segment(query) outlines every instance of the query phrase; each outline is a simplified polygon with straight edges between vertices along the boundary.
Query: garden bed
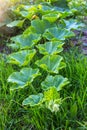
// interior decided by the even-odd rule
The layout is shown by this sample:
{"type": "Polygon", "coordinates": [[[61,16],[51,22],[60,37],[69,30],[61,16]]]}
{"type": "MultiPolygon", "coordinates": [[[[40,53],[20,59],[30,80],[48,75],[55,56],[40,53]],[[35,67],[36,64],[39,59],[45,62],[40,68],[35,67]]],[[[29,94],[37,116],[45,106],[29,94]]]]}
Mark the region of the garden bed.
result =
{"type": "MultiPolygon", "coordinates": [[[[0,31],[1,35],[0,40],[0,98],[0,129],[2,130],[6,129],[7,130],[76,130],[87,130],[87,68],[87,57],[84,55],[87,55],[87,35],[86,24],[84,25],[79,19],[80,12],[77,7],[76,9],[67,6],[65,0],[65,4],[61,5],[63,3],[55,1],[46,2],[46,1],[36,4],[31,5],[25,1],[25,4],[16,6],[11,11],[11,22],[7,23],[2,26],[0,31]]],[[[84,8],[84,2],[82,6],[84,8]]],[[[84,12],[85,15],[85,9],[84,12]]]]}

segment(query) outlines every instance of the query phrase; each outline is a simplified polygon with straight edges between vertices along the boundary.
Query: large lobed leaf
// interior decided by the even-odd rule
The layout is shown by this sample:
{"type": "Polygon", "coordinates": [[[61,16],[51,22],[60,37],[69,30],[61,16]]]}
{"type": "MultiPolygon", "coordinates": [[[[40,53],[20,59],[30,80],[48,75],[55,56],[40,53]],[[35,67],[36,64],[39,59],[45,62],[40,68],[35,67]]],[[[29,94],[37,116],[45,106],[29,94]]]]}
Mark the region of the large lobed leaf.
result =
{"type": "Polygon", "coordinates": [[[15,14],[19,15],[17,16],[22,16],[20,17],[27,19],[25,18],[30,19],[31,19],[31,18],[38,10],[37,6],[33,5],[34,6],[28,5],[21,5],[19,6],[15,9],[13,10],[15,14]]]}
{"type": "Polygon", "coordinates": [[[47,90],[51,88],[52,87],[54,87],[58,90],[56,91],[60,91],[61,90],[63,86],[67,85],[69,83],[68,79],[63,77],[64,76],[59,75],[53,76],[48,75],[45,80],[46,81],[44,81],[41,83],[42,87],[43,90],[47,90]]]}
{"type": "Polygon", "coordinates": [[[27,48],[31,48],[41,39],[41,35],[39,34],[35,34],[37,33],[33,34],[32,33],[28,35],[19,35],[12,38],[10,39],[13,41],[22,49],[27,48]]]}
{"type": "Polygon", "coordinates": [[[42,16],[42,19],[48,20],[50,22],[56,22],[56,20],[60,17],[60,13],[57,13],[56,12],[52,13],[46,14],[42,16]]]}
{"type": "Polygon", "coordinates": [[[40,105],[42,103],[43,99],[43,95],[44,94],[40,93],[36,95],[31,95],[22,102],[22,105],[29,105],[33,107],[34,106],[40,105]]]}
{"type": "Polygon", "coordinates": [[[76,30],[81,29],[79,28],[84,27],[84,24],[79,22],[78,21],[74,19],[66,20],[63,19],[63,21],[65,25],[64,27],[70,31],[71,29],[76,30]]]}
{"type": "Polygon", "coordinates": [[[34,27],[36,33],[39,34],[43,34],[47,28],[55,27],[56,25],[57,24],[53,24],[46,20],[43,20],[38,19],[31,21],[31,26],[34,27]]]}
{"type": "Polygon", "coordinates": [[[25,66],[25,65],[29,64],[36,52],[36,50],[34,49],[30,50],[25,50],[19,51],[15,53],[10,54],[8,57],[8,62],[14,64],[21,66],[25,66]]]}
{"type": "Polygon", "coordinates": [[[65,40],[67,38],[71,38],[71,37],[76,35],[72,32],[70,31],[69,31],[66,29],[59,28],[55,27],[47,29],[43,35],[43,37],[44,37],[49,40],[65,40]]]}
{"type": "Polygon", "coordinates": [[[58,55],[54,55],[50,56],[51,55],[47,55],[45,56],[40,60],[36,61],[36,64],[43,69],[50,73],[58,73],[60,69],[61,69],[66,66],[65,65],[63,62],[60,62],[64,59],[62,57],[58,55]]]}
{"type": "Polygon", "coordinates": [[[64,43],[59,41],[52,41],[50,42],[46,42],[45,44],[41,44],[37,45],[37,49],[38,48],[40,53],[46,55],[50,54],[51,55],[57,54],[61,52],[62,50],[63,52],[63,48],[62,47],[64,43]]]}
{"type": "Polygon", "coordinates": [[[23,68],[23,70],[22,68],[20,72],[13,72],[8,78],[8,82],[10,82],[14,84],[12,88],[11,86],[11,90],[22,88],[23,88],[29,84],[31,84],[36,77],[40,75],[39,70],[39,69],[25,68],[23,68]]]}
{"type": "Polygon", "coordinates": [[[22,27],[25,20],[16,20],[6,25],[9,27],[20,27],[21,28],[22,27]]]}
{"type": "Polygon", "coordinates": [[[43,15],[47,14],[51,12],[53,8],[49,3],[49,5],[47,4],[48,5],[44,4],[39,4],[38,6],[39,12],[42,16],[43,15]]]}

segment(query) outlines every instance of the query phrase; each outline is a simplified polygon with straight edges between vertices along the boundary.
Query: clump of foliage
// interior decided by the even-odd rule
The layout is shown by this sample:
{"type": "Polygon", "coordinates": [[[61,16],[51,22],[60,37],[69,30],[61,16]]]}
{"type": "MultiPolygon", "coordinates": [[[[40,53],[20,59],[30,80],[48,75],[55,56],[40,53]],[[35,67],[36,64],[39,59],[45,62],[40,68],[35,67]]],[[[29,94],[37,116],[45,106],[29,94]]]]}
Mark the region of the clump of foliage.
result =
{"type": "Polygon", "coordinates": [[[86,11],[87,13],[87,0],[67,0],[68,2],[68,4],[71,9],[74,8],[76,9],[79,15],[83,15],[84,12],[84,15],[87,15],[86,11]]]}
{"type": "Polygon", "coordinates": [[[14,37],[11,38],[11,44],[8,45],[13,49],[13,52],[6,57],[5,55],[0,55],[1,60],[0,65],[0,130],[6,129],[10,129],[9,130],[13,129],[44,130],[54,130],[60,129],[68,130],[79,129],[77,130],[87,129],[87,121],[86,123],[87,117],[87,89],[86,85],[87,79],[87,58],[79,54],[77,49],[75,53],[75,48],[69,52],[64,53],[63,47],[71,38],[75,36],[72,30],[76,30],[83,26],[83,24],[74,19],[76,11],[80,11],[72,7],[70,10],[66,4],[66,0],[57,0],[59,1],[53,0],[39,0],[35,1],[31,0],[31,4],[36,3],[33,5],[27,4],[22,0],[20,6],[18,1],[17,5],[15,0],[10,0],[15,2],[15,6],[12,7],[12,16],[15,16],[12,22],[6,25],[10,28],[16,28],[19,30],[14,37]],[[6,81],[8,77],[8,83],[6,81]],[[65,84],[67,87],[65,88],[65,84]]]}
{"type": "MultiPolygon", "coordinates": [[[[45,107],[51,110],[51,112],[57,112],[59,109],[59,107],[62,102],[59,92],[63,87],[69,83],[68,79],[63,77],[59,73],[59,71],[65,67],[65,62],[64,64],[63,58],[60,54],[63,50],[63,45],[65,40],[74,36],[75,36],[73,32],[70,30],[76,29],[82,25],[75,20],[71,19],[67,22],[66,18],[73,15],[73,14],[72,10],[63,10],[49,3],[41,3],[43,4],[29,5],[21,5],[17,7],[13,12],[19,16],[20,16],[20,20],[16,20],[12,22],[7,25],[8,27],[12,27],[16,26],[20,28],[22,28],[26,20],[30,20],[30,26],[29,24],[25,30],[24,30],[22,34],[19,35],[12,38],[11,39],[12,43],[13,41],[12,47],[17,49],[17,51],[13,53],[8,56],[8,63],[14,64],[18,66],[19,66],[20,71],[12,73],[8,78],[8,82],[10,82],[13,84],[10,90],[20,89],[22,88],[23,89],[27,87],[32,90],[32,95],[30,95],[25,99],[24,100],[22,104],[25,105],[29,105],[32,107],[39,106],[37,107],[43,108],[45,107]],[[37,89],[39,86],[39,90],[37,89]]],[[[54,1],[50,1],[51,3],[54,1]]]]}
{"type": "MultiPolygon", "coordinates": [[[[0,55],[1,60],[0,65],[0,129],[28,129],[32,130],[32,129],[36,130],[53,129],[67,129],[65,130],[72,129],[78,129],[82,130],[83,129],[87,129],[87,122],[86,124],[87,116],[87,88],[86,84],[87,80],[87,57],[86,57],[77,51],[79,50],[74,47],[68,52],[63,52],[64,61],[66,62],[66,66],[65,68],[60,71],[62,71],[61,73],[63,76],[68,78],[70,82],[70,84],[69,84],[59,92],[61,98],[58,102],[59,102],[59,106],[58,107],[55,103],[57,102],[51,102],[49,104],[49,108],[47,109],[37,109],[40,107],[30,107],[22,106],[21,103],[28,95],[32,95],[32,88],[19,89],[16,91],[9,91],[10,86],[12,85],[6,82],[8,76],[12,73],[16,71],[16,69],[19,70],[19,68],[10,64],[10,65],[5,62],[2,57],[2,55],[0,55]],[[55,110],[56,107],[58,111],[58,112],[53,113],[55,112],[52,111],[52,113],[48,110],[55,110]],[[53,108],[51,104],[55,104],[53,108]],[[62,99],[62,103],[60,103],[61,101],[62,99]]],[[[49,90],[53,96],[52,91],[56,91],[54,90],[49,90]]],[[[38,92],[39,91],[39,87],[36,88],[38,92]]],[[[57,97],[59,97],[58,93],[57,92],[57,97]]],[[[48,106],[48,101],[46,105],[48,106]]],[[[46,99],[49,100],[49,97],[46,99]]],[[[41,79],[40,77],[39,82],[41,79]]],[[[37,82],[38,84],[38,79],[37,82]]]]}

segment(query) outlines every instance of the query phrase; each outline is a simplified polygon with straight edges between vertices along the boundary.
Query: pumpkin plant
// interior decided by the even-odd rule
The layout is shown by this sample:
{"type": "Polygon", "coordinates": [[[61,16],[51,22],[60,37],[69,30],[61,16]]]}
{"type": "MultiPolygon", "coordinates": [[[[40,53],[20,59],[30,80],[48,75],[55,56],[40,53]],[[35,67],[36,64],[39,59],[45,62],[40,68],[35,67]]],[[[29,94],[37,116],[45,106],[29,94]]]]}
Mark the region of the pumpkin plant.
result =
{"type": "Polygon", "coordinates": [[[81,24],[77,24],[76,21],[72,25],[71,21],[68,22],[65,20],[63,18],[73,14],[71,10],[69,11],[60,11],[57,7],[51,6],[53,5],[46,3],[48,4],[43,3],[45,4],[40,4],[36,5],[28,6],[23,5],[18,7],[14,12],[18,15],[20,15],[22,21],[15,21],[7,25],[8,26],[12,27],[13,26],[22,26],[25,19],[29,19],[31,24],[30,25],[30,26],[26,28],[22,34],[11,38],[12,44],[16,46],[17,47],[17,51],[13,53],[8,56],[8,63],[13,64],[19,66],[20,71],[14,72],[8,77],[8,81],[12,84],[10,89],[13,91],[14,90],[19,89],[23,89],[27,86],[29,90],[32,86],[32,95],[30,95],[23,100],[22,105],[29,105],[33,107],[37,106],[41,108],[45,107],[51,111],[51,112],[55,112],[59,111],[59,108],[62,102],[62,98],[60,96],[60,91],[63,87],[69,83],[68,79],[63,77],[60,73],[60,69],[63,69],[66,65],[64,62],[63,58],[61,55],[62,50],[63,52],[63,47],[65,40],[74,36],[75,34],[70,30],[75,29],[82,25],[81,24]],[[37,86],[36,80],[39,84],[40,90],[36,90],[37,86]],[[43,74],[43,70],[46,76],[44,76],[40,80],[40,78],[43,74]],[[37,16],[35,19],[32,18],[34,15],[37,16]]]}

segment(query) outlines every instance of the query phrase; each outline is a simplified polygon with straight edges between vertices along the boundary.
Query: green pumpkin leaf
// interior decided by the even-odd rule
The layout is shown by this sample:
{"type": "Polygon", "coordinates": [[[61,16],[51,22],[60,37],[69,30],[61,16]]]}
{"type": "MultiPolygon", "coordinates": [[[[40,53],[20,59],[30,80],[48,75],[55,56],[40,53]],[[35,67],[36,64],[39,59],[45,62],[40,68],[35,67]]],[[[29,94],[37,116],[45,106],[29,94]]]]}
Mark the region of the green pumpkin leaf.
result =
{"type": "Polygon", "coordinates": [[[44,94],[40,93],[36,95],[31,95],[22,102],[22,105],[30,105],[31,107],[36,106],[41,104],[43,100],[43,95],[44,94]]]}
{"type": "Polygon", "coordinates": [[[52,87],[54,87],[58,90],[56,91],[60,91],[61,90],[63,86],[67,85],[69,83],[68,79],[63,77],[64,76],[59,75],[53,76],[51,76],[50,75],[46,77],[45,81],[44,81],[41,83],[42,87],[43,90],[47,90],[51,88],[52,87]]]}
{"type": "Polygon", "coordinates": [[[28,35],[32,33],[30,32],[35,33],[36,33],[35,28],[31,26],[30,26],[26,29],[25,30],[23,33],[23,35],[28,35]]]}
{"type": "Polygon", "coordinates": [[[71,37],[76,35],[74,33],[69,31],[66,29],[59,28],[55,27],[47,29],[43,35],[43,37],[44,37],[49,40],[65,40],[67,38],[71,38],[71,37]]]}
{"type": "Polygon", "coordinates": [[[43,34],[47,28],[55,27],[56,25],[57,24],[53,24],[45,20],[36,19],[36,20],[31,21],[31,26],[35,28],[33,29],[35,29],[37,34],[43,34]]]}
{"type": "Polygon", "coordinates": [[[25,65],[29,64],[36,52],[33,48],[32,50],[25,50],[19,51],[15,53],[10,54],[8,57],[8,62],[14,64],[21,66],[25,66],[25,65]]]}
{"type": "Polygon", "coordinates": [[[42,19],[48,20],[50,22],[54,22],[60,17],[60,13],[50,13],[45,15],[44,16],[43,14],[42,19]]]}
{"type": "Polygon", "coordinates": [[[16,14],[18,16],[20,16],[20,11],[23,11],[24,9],[24,5],[23,4],[21,5],[20,3],[20,5],[16,7],[12,7],[11,9],[15,15],[16,14]]]}
{"type": "Polygon", "coordinates": [[[52,7],[49,3],[49,5],[42,4],[40,4],[38,5],[39,13],[42,15],[50,13],[53,8],[52,7]]]}
{"type": "Polygon", "coordinates": [[[34,33],[36,34],[23,35],[19,35],[10,39],[15,42],[16,42],[17,46],[18,44],[21,49],[27,48],[31,48],[41,39],[41,35],[39,34],[38,34],[34,33]]]}
{"type": "Polygon", "coordinates": [[[42,3],[38,5],[38,9],[42,11],[49,11],[53,8],[52,7],[49,3],[44,4],[46,3],[42,3]]]}
{"type": "Polygon", "coordinates": [[[32,19],[32,18],[35,13],[33,12],[25,11],[21,11],[20,13],[22,17],[26,18],[30,20],[32,19]]]}
{"type": "Polygon", "coordinates": [[[62,57],[58,55],[54,55],[50,56],[51,55],[47,55],[45,56],[40,60],[38,60],[34,63],[38,65],[36,66],[38,66],[43,69],[50,73],[57,73],[60,71],[58,70],[62,68],[65,67],[65,64],[60,64],[63,62],[60,62],[64,59],[62,57]]]}
{"type": "Polygon", "coordinates": [[[32,83],[35,78],[40,75],[39,70],[39,69],[25,68],[23,68],[23,70],[22,68],[20,72],[13,72],[8,78],[8,82],[10,82],[14,84],[12,89],[12,87],[11,86],[11,90],[22,88],[23,88],[29,84],[32,83]]]}
{"type": "Polygon", "coordinates": [[[31,14],[27,11],[20,11],[21,16],[25,18],[32,16],[33,15],[29,15],[31,14]]]}
{"type": "Polygon", "coordinates": [[[7,27],[20,27],[21,28],[22,27],[25,20],[16,20],[12,22],[8,24],[7,23],[7,27]]]}
{"type": "Polygon", "coordinates": [[[13,10],[16,15],[17,13],[17,15],[22,17],[25,18],[31,18],[33,14],[35,14],[37,11],[37,7],[33,6],[29,5],[31,6],[22,5],[20,6],[19,6],[15,9],[13,10]]]}
{"type": "Polygon", "coordinates": [[[76,30],[82,27],[84,27],[84,24],[82,23],[77,22],[77,20],[72,19],[68,20],[64,20],[63,18],[63,21],[65,24],[66,29],[71,30],[72,29],[76,30]]]}
{"type": "Polygon", "coordinates": [[[62,47],[64,43],[62,42],[56,41],[53,41],[49,42],[44,43],[46,44],[41,44],[37,45],[37,49],[38,48],[40,53],[46,55],[50,54],[51,55],[57,54],[61,52],[62,50],[63,52],[63,48],[62,47]]]}
{"type": "Polygon", "coordinates": [[[64,18],[65,18],[69,16],[72,16],[73,15],[71,11],[72,10],[66,10],[61,12],[61,16],[59,17],[64,18]]]}
{"type": "Polygon", "coordinates": [[[11,44],[6,45],[14,51],[20,50],[19,49],[19,45],[18,45],[14,43],[9,43],[11,44]]]}

